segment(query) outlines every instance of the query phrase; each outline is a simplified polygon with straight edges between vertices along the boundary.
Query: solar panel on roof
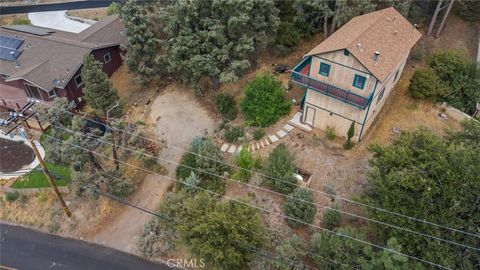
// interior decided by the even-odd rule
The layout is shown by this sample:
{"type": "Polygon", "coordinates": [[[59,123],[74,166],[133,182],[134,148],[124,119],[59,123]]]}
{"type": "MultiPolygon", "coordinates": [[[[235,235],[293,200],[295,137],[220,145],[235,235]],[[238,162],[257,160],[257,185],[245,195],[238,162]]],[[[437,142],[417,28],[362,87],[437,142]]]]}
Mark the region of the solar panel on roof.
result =
{"type": "Polygon", "coordinates": [[[14,49],[18,49],[24,41],[23,39],[2,35],[0,35],[0,46],[14,49]]]}
{"type": "Polygon", "coordinates": [[[0,47],[0,58],[1,60],[12,61],[12,62],[16,60],[21,53],[21,51],[9,48],[4,47],[0,47]]]}

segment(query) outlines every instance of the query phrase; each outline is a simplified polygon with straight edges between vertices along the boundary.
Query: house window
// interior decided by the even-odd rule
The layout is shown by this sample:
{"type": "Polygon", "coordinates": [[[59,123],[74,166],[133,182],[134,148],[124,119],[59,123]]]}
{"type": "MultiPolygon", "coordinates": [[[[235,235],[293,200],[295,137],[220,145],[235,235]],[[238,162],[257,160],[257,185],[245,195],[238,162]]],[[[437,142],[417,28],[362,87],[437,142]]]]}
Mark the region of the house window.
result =
{"type": "Polygon", "coordinates": [[[80,73],[79,75],[77,75],[74,79],[77,87],[81,87],[83,85],[83,81],[80,73]]]}
{"type": "Polygon", "coordinates": [[[398,76],[399,70],[397,70],[395,74],[393,82],[394,81],[395,82],[396,81],[398,76]]]}
{"type": "Polygon", "coordinates": [[[319,74],[324,75],[322,76],[327,76],[328,78],[330,70],[330,65],[325,63],[321,63],[320,65],[319,74]]]}
{"type": "Polygon", "coordinates": [[[344,48],[343,53],[345,56],[349,56],[349,52],[346,48],[345,50],[344,48]]]}
{"type": "Polygon", "coordinates": [[[51,97],[55,97],[56,95],[56,93],[54,89],[50,90],[48,93],[48,95],[51,99],[51,97]]]}
{"type": "Polygon", "coordinates": [[[359,75],[355,75],[353,82],[353,86],[360,89],[363,89],[365,85],[366,79],[365,77],[359,75]]]}
{"type": "Polygon", "coordinates": [[[382,99],[384,95],[385,89],[385,87],[384,87],[379,94],[377,100],[376,104],[378,104],[382,99]]]}
{"type": "Polygon", "coordinates": [[[111,61],[111,56],[110,52],[108,52],[102,57],[104,58],[104,62],[107,63],[111,61]]]}

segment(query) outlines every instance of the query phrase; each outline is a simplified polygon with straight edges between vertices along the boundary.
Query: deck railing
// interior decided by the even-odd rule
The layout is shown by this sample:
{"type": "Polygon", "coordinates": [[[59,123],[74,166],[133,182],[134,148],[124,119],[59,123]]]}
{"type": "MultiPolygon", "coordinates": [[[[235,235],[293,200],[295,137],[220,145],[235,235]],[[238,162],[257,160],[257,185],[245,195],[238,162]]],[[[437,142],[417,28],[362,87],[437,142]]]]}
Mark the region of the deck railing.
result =
{"type": "Polygon", "coordinates": [[[306,67],[304,64],[309,65],[305,60],[292,71],[292,81],[298,84],[312,89],[323,94],[334,98],[359,108],[364,109],[370,104],[371,100],[371,95],[367,98],[351,92],[328,84],[317,80],[303,74],[299,72],[306,67]]]}

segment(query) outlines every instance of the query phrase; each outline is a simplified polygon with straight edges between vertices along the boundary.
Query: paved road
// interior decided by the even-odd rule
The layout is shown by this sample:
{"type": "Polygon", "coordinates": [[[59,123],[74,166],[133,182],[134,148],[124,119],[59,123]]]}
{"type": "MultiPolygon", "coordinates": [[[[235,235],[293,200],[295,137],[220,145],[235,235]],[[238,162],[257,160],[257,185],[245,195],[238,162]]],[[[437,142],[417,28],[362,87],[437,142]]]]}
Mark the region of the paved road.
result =
{"type": "Polygon", "coordinates": [[[126,269],[157,270],[172,270],[165,265],[155,264],[144,260],[139,257],[112,249],[89,243],[78,240],[64,238],[21,227],[0,223],[0,270],[1,266],[16,269],[43,270],[47,269],[90,270],[122,270],[126,269]]]}
{"type": "Polygon", "coordinates": [[[38,12],[28,13],[28,17],[32,25],[50,28],[64,31],[69,32],[78,33],[91,26],[90,24],[80,22],[76,21],[70,19],[65,16],[66,10],[58,11],[38,12]]]}

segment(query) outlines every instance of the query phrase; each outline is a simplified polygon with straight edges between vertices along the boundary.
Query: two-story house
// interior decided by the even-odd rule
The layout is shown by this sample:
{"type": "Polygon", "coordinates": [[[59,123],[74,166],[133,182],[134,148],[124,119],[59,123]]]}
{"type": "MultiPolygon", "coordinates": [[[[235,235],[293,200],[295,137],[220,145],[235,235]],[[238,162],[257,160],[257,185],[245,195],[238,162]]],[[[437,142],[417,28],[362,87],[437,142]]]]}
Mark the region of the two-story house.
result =
{"type": "Polygon", "coordinates": [[[397,11],[392,7],[353,18],[329,37],[305,55],[303,59],[292,71],[292,81],[301,86],[306,88],[304,97],[302,101],[302,122],[316,128],[324,130],[329,126],[335,128],[338,135],[345,136],[352,122],[356,123],[354,141],[360,141],[379,113],[401,76],[411,49],[421,37],[421,33],[397,11]]]}

